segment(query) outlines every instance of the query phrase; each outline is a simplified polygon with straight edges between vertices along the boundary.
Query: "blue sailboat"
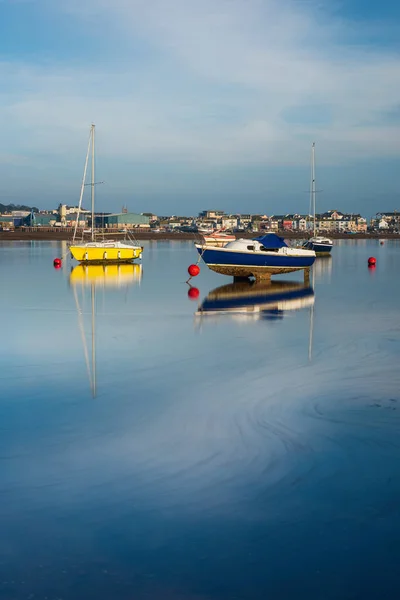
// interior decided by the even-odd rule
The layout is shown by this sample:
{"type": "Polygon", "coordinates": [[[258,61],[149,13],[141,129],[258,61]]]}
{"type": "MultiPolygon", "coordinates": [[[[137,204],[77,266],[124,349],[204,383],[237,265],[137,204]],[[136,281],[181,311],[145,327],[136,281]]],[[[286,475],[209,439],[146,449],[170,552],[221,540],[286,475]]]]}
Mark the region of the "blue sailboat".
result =
{"type": "Polygon", "coordinates": [[[230,242],[223,247],[195,244],[198,251],[206,265],[215,272],[235,277],[253,277],[257,280],[268,279],[273,275],[308,269],[314,263],[316,256],[315,251],[302,248],[289,247],[282,237],[272,233],[252,239],[240,239],[230,242]]]}

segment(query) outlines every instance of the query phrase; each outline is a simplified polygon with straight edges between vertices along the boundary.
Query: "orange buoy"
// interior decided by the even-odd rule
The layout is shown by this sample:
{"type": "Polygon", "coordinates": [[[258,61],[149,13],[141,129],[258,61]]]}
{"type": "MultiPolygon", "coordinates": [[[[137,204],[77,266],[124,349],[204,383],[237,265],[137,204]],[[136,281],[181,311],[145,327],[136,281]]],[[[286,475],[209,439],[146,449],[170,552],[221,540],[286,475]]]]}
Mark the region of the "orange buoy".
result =
{"type": "Polygon", "coordinates": [[[191,277],[196,277],[200,272],[200,267],[196,264],[191,264],[188,268],[188,272],[191,277]]]}
{"type": "Polygon", "coordinates": [[[200,292],[198,288],[196,287],[191,286],[188,291],[188,297],[189,299],[194,300],[198,299],[200,292]]]}
{"type": "Polygon", "coordinates": [[[60,268],[62,265],[62,260],[59,258],[55,258],[53,262],[54,267],[56,268],[60,268]]]}
{"type": "Polygon", "coordinates": [[[369,257],[368,260],[368,265],[371,266],[375,266],[376,264],[376,258],[374,257],[369,257]]]}

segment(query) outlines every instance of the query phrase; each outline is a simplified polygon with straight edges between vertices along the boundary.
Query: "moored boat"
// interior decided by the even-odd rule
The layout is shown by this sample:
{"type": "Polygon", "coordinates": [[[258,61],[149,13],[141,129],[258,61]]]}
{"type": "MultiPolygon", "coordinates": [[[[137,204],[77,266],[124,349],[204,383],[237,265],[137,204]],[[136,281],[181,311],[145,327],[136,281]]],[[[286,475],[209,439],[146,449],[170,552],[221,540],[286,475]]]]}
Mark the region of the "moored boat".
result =
{"type": "Polygon", "coordinates": [[[205,245],[216,246],[221,247],[225,246],[229,242],[236,240],[236,236],[228,233],[222,229],[219,229],[208,235],[203,235],[205,245]]]}
{"type": "Polygon", "coordinates": [[[72,244],[69,249],[74,259],[81,263],[92,263],[96,264],[111,263],[127,263],[131,262],[135,259],[140,258],[143,249],[135,244],[110,240],[103,241],[94,241],[78,244],[72,244]]]}
{"type": "Polygon", "coordinates": [[[333,245],[333,243],[331,239],[321,236],[316,236],[311,238],[304,243],[303,247],[310,250],[314,250],[317,256],[330,255],[333,245]]]}
{"type": "Polygon", "coordinates": [[[311,166],[311,197],[310,199],[313,211],[313,236],[302,245],[306,249],[313,250],[316,254],[316,256],[323,256],[330,255],[333,245],[332,239],[322,236],[317,236],[316,227],[316,190],[315,167],[315,141],[312,145],[311,166]]]}
{"type": "Polygon", "coordinates": [[[69,248],[71,254],[74,259],[81,263],[103,264],[104,263],[124,263],[131,262],[141,256],[143,249],[132,240],[116,241],[104,238],[100,240],[95,240],[95,229],[94,225],[95,221],[94,205],[95,173],[94,169],[95,153],[95,125],[92,123],[86,158],[76,221],[72,243],[69,248]],[[92,151],[91,164],[91,239],[87,242],[75,243],[84,190],[90,151],[92,151]]]}
{"type": "Polygon", "coordinates": [[[268,279],[273,275],[308,269],[314,263],[316,255],[315,251],[302,248],[290,248],[283,239],[274,233],[270,233],[252,240],[240,239],[228,243],[223,247],[211,246],[196,244],[195,245],[201,257],[208,267],[215,272],[235,277],[253,277],[257,279],[268,279]]]}

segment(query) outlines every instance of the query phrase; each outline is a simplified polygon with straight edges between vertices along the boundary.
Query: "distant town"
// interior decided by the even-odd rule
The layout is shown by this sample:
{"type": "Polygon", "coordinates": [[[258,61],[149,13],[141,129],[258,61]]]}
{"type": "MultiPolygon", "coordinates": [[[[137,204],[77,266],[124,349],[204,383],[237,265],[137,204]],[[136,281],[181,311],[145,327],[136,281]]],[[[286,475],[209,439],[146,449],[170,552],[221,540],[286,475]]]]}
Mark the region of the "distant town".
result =
{"type": "MultiPolygon", "coordinates": [[[[124,207],[120,213],[94,213],[94,228],[124,232],[130,230],[137,230],[157,232],[210,232],[218,228],[232,233],[241,232],[276,232],[311,233],[314,229],[314,219],[312,215],[304,214],[281,214],[277,215],[257,214],[230,214],[217,210],[204,210],[196,216],[160,216],[149,212],[139,213],[130,212],[124,207]]],[[[36,208],[0,205],[0,230],[5,231],[42,228],[49,230],[67,228],[92,229],[92,215],[90,211],[76,207],[60,204],[56,210],[42,211],[36,208]]],[[[315,216],[315,228],[317,232],[328,234],[352,234],[373,232],[400,233],[400,212],[396,211],[381,212],[369,221],[359,214],[342,212],[338,210],[331,210],[315,216]]]]}

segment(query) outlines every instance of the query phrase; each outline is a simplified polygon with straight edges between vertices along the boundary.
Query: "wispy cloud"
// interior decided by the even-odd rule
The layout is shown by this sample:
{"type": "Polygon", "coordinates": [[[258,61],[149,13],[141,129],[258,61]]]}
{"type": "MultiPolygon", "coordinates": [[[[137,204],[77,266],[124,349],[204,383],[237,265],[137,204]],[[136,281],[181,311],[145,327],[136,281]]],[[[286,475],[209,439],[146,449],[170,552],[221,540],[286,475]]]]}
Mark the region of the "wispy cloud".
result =
{"type": "MultiPolygon", "coordinates": [[[[83,39],[76,39],[82,46],[81,60],[59,62],[56,57],[34,64],[29,55],[16,64],[12,57],[5,57],[0,67],[1,80],[8,85],[0,95],[2,129],[9,139],[11,153],[82,154],[82,143],[91,120],[97,122],[102,141],[102,154],[106,157],[123,157],[127,160],[173,161],[206,166],[258,163],[273,165],[307,164],[309,143],[314,139],[318,141],[320,163],[339,164],[350,159],[396,156],[400,150],[400,127],[397,117],[392,119],[400,103],[400,69],[398,48],[371,42],[371,25],[355,24],[338,11],[329,13],[323,4],[294,2],[290,0],[176,0],[147,2],[143,0],[73,0],[62,7],[41,3],[49,11],[63,11],[93,35],[103,39],[102,57],[97,61],[87,59],[83,39]]],[[[377,40],[384,35],[386,25],[381,22],[373,37],[377,40]]]]}

